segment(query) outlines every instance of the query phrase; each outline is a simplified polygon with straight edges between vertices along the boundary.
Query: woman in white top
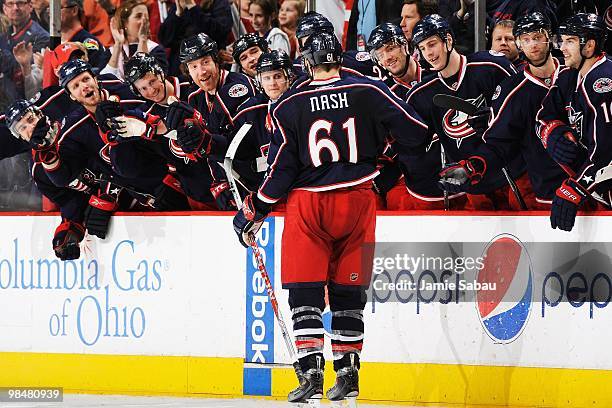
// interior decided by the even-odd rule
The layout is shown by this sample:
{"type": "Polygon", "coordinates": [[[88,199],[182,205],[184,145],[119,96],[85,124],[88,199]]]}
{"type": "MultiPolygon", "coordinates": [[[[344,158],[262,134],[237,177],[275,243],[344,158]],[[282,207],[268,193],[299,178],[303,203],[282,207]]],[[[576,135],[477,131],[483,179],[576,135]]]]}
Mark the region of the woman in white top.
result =
{"type": "Polygon", "coordinates": [[[144,0],[127,0],[120,5],[117,9],[114,16],[111,20],[111,31],[114,39],[114,43],[111,49],[111,57],[107,65],[101,72],[101,74],[109,73],[113,74],[119,78],[124,80],[123,66],[124,62],[137,52],[145,52],[155,57],[167,73],[168,63],[164,48],[150,39],[148,10],[144,0]]]}
{"type": "Polygon", "coordinates": [[[288,36],[282,30],[277,27],[273,27],[273,23],[277,16],[277,6],[275,0],[252,0],[249,4],[249,14],[251,18],[253,27],[258,34],[266,39],[269,45],[271,50],[282,50],[289,54],[290,54],[290,44],[288,36]]]}

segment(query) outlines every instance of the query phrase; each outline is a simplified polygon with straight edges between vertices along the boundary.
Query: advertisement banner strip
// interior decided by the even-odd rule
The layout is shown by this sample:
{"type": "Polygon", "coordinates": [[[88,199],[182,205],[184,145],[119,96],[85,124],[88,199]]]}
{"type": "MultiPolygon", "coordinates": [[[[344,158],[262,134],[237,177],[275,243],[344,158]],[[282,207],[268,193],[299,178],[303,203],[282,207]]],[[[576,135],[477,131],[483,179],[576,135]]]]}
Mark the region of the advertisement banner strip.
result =
{"type": "MultiPolygon", "coordinates": [[[[249,248],[246,252],[246,314],[245,337],[245,362],[259,364],[274,363],[274,313],[269,300],[264,280],[259,270],[253,251],[249,248]]],[[[274,283],[274,253],[275,221],[274,217],[269,217],[264,223],[258,235],[257,241],[270,281],[274,283]]],[[[245,367],[243,375],[243,386],[245,395],[269,396],[271,392],[270,368],[249,368],[245,367]]]]}

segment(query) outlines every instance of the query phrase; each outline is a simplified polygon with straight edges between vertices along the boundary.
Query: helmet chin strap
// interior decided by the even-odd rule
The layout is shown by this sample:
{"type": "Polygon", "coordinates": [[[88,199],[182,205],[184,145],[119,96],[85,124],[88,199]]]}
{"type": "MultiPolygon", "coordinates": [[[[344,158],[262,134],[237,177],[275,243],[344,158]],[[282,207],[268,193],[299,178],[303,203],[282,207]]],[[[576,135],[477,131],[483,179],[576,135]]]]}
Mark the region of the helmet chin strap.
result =
{"type": "Polygon", "coordinates": [[[450,60],[451,54],[454,49],[454,41],[449,50],[448,45],[448,37],[447,37],[442,41],[444,42],[446,51],[447,51],[446,56],[446,61],[444,65],[441,69],[437,70],[433,71],[440,72],[447,68],[450,62],[450,60]]]}

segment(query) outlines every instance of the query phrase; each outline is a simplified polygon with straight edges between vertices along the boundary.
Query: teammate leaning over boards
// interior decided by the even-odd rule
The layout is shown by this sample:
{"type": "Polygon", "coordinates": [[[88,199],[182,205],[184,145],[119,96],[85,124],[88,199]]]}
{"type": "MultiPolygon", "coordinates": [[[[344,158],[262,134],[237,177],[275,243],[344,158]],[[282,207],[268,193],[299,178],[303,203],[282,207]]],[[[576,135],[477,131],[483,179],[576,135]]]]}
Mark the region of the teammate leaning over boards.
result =
{"type": "MultiPolygon", "coordinates": [[[[256,81],[262,93],[256,95],[250,98],[240,106],[234,120],[236,130],[240,129],[245,124],[250,123],[252,127],[240,144],[233,161],[233,169],[238,176],[237,181],[240,193],[246,194],[256,191],[262,181],[267,169],[267,158],[272,134],[274,130],[274,126],[271,115],[273,106],[290,87],[294,79],[292,63],[288,55],[283,50],[274,50],[274,51],[262,53],[257,61],[256,70],[256,81]]],[[[217,155],[217,160],[221,160],[225,151],[217,155]]]]}
{"type": "MultiPolygon", "coordinates": [[[[447,162],[458,162],[471,156],[482,142],[481,137],[483,131],[486,127],[489,111],[486,107],[490,105],[496,86],[516,72],[508,60],[501,55],[493,55],[487,51],[479,52],[466,56],[459,53],[455,48],[455,39],[448,22],[438,14],[432,14],[425,17],[415,25],[412,40],[424,59],[430,64],[437,75],[429,77],[418,84],[408,93],[407,100],[429,126],[432,139],[437,135],[447,158],[447,162]],[[431,102],[436,94],[447,94],[467,100],[481,109],[482,115],[476,115],[475,120],[470,120],[467,114],[455,109],[440,108],[431,102]]],[[[467,209],[484,210],[509,210],[515,202],[510,200],[508,182],[501,172],[489,172],[478,185],[469,187],[467,209]]],[[[519,156],[508,168],[510,174],[515,177],[524,174],[524,163],[519,156]]],[[[438,174],[431,172],[428,176],[438,181],[438,174]]],[[[474,172],[481,173],[485,170],[479,166],[474,172]]]]}
{"type": "Polygon", "coordinates": [[[493,96],[492,106],[493,118],[483,136],[485,143],[480,145],[472,156],[455,165],[443,170],[444,179],[450,191],[465,191],[467,186],[478,184],[484,175],[489,172],[499,172],[502,166],[507,166],[517,155],[521,155],[526,162],[529,179],[534,194],[526,194],[523,190],[523,197],[529,209],[549,209],[556,190],[567,176],[566,172],[552,160],[544,148],[536,132],[536,115],[544,98],[558,73],[559,61],[551,55],[552,37],[550,20],[539,12],[533,12],[519,18],[514,27],[514,35],[527,63],[523,71],[503,81],[497,88],[493,96]],[[482,174],[471,171],[481,166],[486,170],[482,174]]]}
{"type": "MultiPolygon", "coordinates": [[[[204,124],[206,131],[212,134],[228,136],[234,129],[233,119],[237,111],[238,106],[256,93],[256,89],[250,78],[240,73],[229,72],[220,67],[217,44],[207,34],[201,33],[186,39],[181,43],[180,58],[181,63],[185,65],[193,82],[187,98],[187,104],[194,108],[200,114],[201,118],[195,118],[193,109],[181,109],[186,105],[176,105],[177,110],[171,115],[174,116],[172,127],[176,123],[181,124],[177,131],[188,122],[204,124]]],[[[211,191],[219,208],[223,210],[236,209],[223,168],[215,160],[209,159],[213,178],[213,183],[211,191]]]]}
{"type": "Polygon", "coordinates": [[[246,197],[242,210],[234,217],[234,228],[242,245],[247,246],[259,229],[274,203],[287,196],[287,211],[282,240],[282,286],[288,290],[299,361],[303,374],[299,387],[289,394],[289,402],[302,402],[310,398],[321,397],[323,388],[323,342],[324,332],[321,315],[325,305],[325,288],[327,284],[332,317],[334,368],[337,374],[336,384],[326,394],[331,401],[358,395],[358,372],[364,332],[363,311],[366,301],[365,290],[370,282],[373,247],[375,227],[375,198],[371,182],[377,174],[376,160],[389,134],[397,140],[393,147],[399,151],[425,148],[427,128],[407,105],[390,92],[384,84],[361,76],[341,74],[342,48],[334,35],[325,32],[311,35],[302,48],[304,63],[311,79],[286,92],[278,102],[272,113],[276,128],[271,139],[267,174],[257,193],[246,197]]]}
{"type": "MultiPolygon", "coordinates": [[[[216,209],[216,205],[211,191],[212,177],[205,155],[211,143],[211,138],[210,134],[199,132],[201,126],[193,126],[188,128],[181,127],[177,133],[177,140],[165,138],[153,138],[147,146],[156,156],[161,157],[170,165],[176,169],[176,176],[189,199],[192,209],[216,209]]],[[[125,79],[134,93],[145,100],[144,111],[162,118],[168,126],[172,126],[169,114],[173,101],[186,100],[190,83],[186,82],[180,82],[178,78],[165,75],[161,66],[155,57],[145,53],[136,53],[126,62],[124,67],[125,79]]],[[[187,107],[193,112],[193,108],[187,107]]]]}
{"type": "MultiPolygon", "coordinates": [[[[415,158],[398,156],[389,145],[386,149],[380,161],[382,165],[380,169],[381,174],[374,180],[375,189],[380,194],[385,196],[386,208],[390,210],[443,210],[445,202],[443,192],[439,189],[436,179],[429,176],[436,173],[441,164],[441,153],[439,140],[436,136],[426,151],[421,157],[415,158]]],[[[400,27],[390,23],[385,23],[376,27],[371,33],[367,44],[372,60],[388,73],[383,80],[393,93],[404,101],[409,91],[426,77],[428,73],[422,69],[418,63],[411,55],[409,43],[400,27]]],[[[460,193],[449,196],[449,209],[462,209],[465,202],[465,193],[460,193]]]]}
{"type": "Polygon", "coordinates": [[[591,196],[609,207],[612,201],[610,189],[612,180],[612,143],[612,63],[602,49],[607,37],[606,27],[601,17],[594,14],[580,13],[568,18],[559,28],[561,39],[561,50],[564,55],[566,65],[572,68],[562,70],[556,83],[543,101],[542,108],[538,115],[538,124],[542,142],[554,159],[561,164],[571,165],[575,163],[581,146],[586,147],[588,154],[587,159],[580,164],[575,176],[565,180],[554,195],[551,212],[551,227],[569,231],[573,228],[577,211],[591,196]]]}

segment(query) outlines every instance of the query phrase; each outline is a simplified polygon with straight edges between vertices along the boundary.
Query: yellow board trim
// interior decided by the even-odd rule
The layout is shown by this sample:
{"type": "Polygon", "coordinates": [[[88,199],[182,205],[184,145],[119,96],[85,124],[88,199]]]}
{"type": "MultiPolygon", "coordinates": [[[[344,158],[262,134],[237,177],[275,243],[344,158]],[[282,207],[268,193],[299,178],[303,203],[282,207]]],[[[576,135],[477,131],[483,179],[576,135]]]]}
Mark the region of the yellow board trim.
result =
{"type": "MultiPolygon", "coordinates": [[[[363,363],[360,373],[361,393],[360,399],[366,400],[425,405],[431,404],[469,406],[612,407],[612,371],[601,370],[432,364],[363,363]]],[[[208,396],[243,396],[243,359],[203,357],[30,353],[5,353],[0,353],[0,386],[62,386],[66,392],[143,395],[208,396]]],[[[272,397],[283,399],[297,383],[291,368],[272,367],[272,397]]],[[[325,385],[333,385],[334,375],[328,363],[326,370],[325,385]]]]}

